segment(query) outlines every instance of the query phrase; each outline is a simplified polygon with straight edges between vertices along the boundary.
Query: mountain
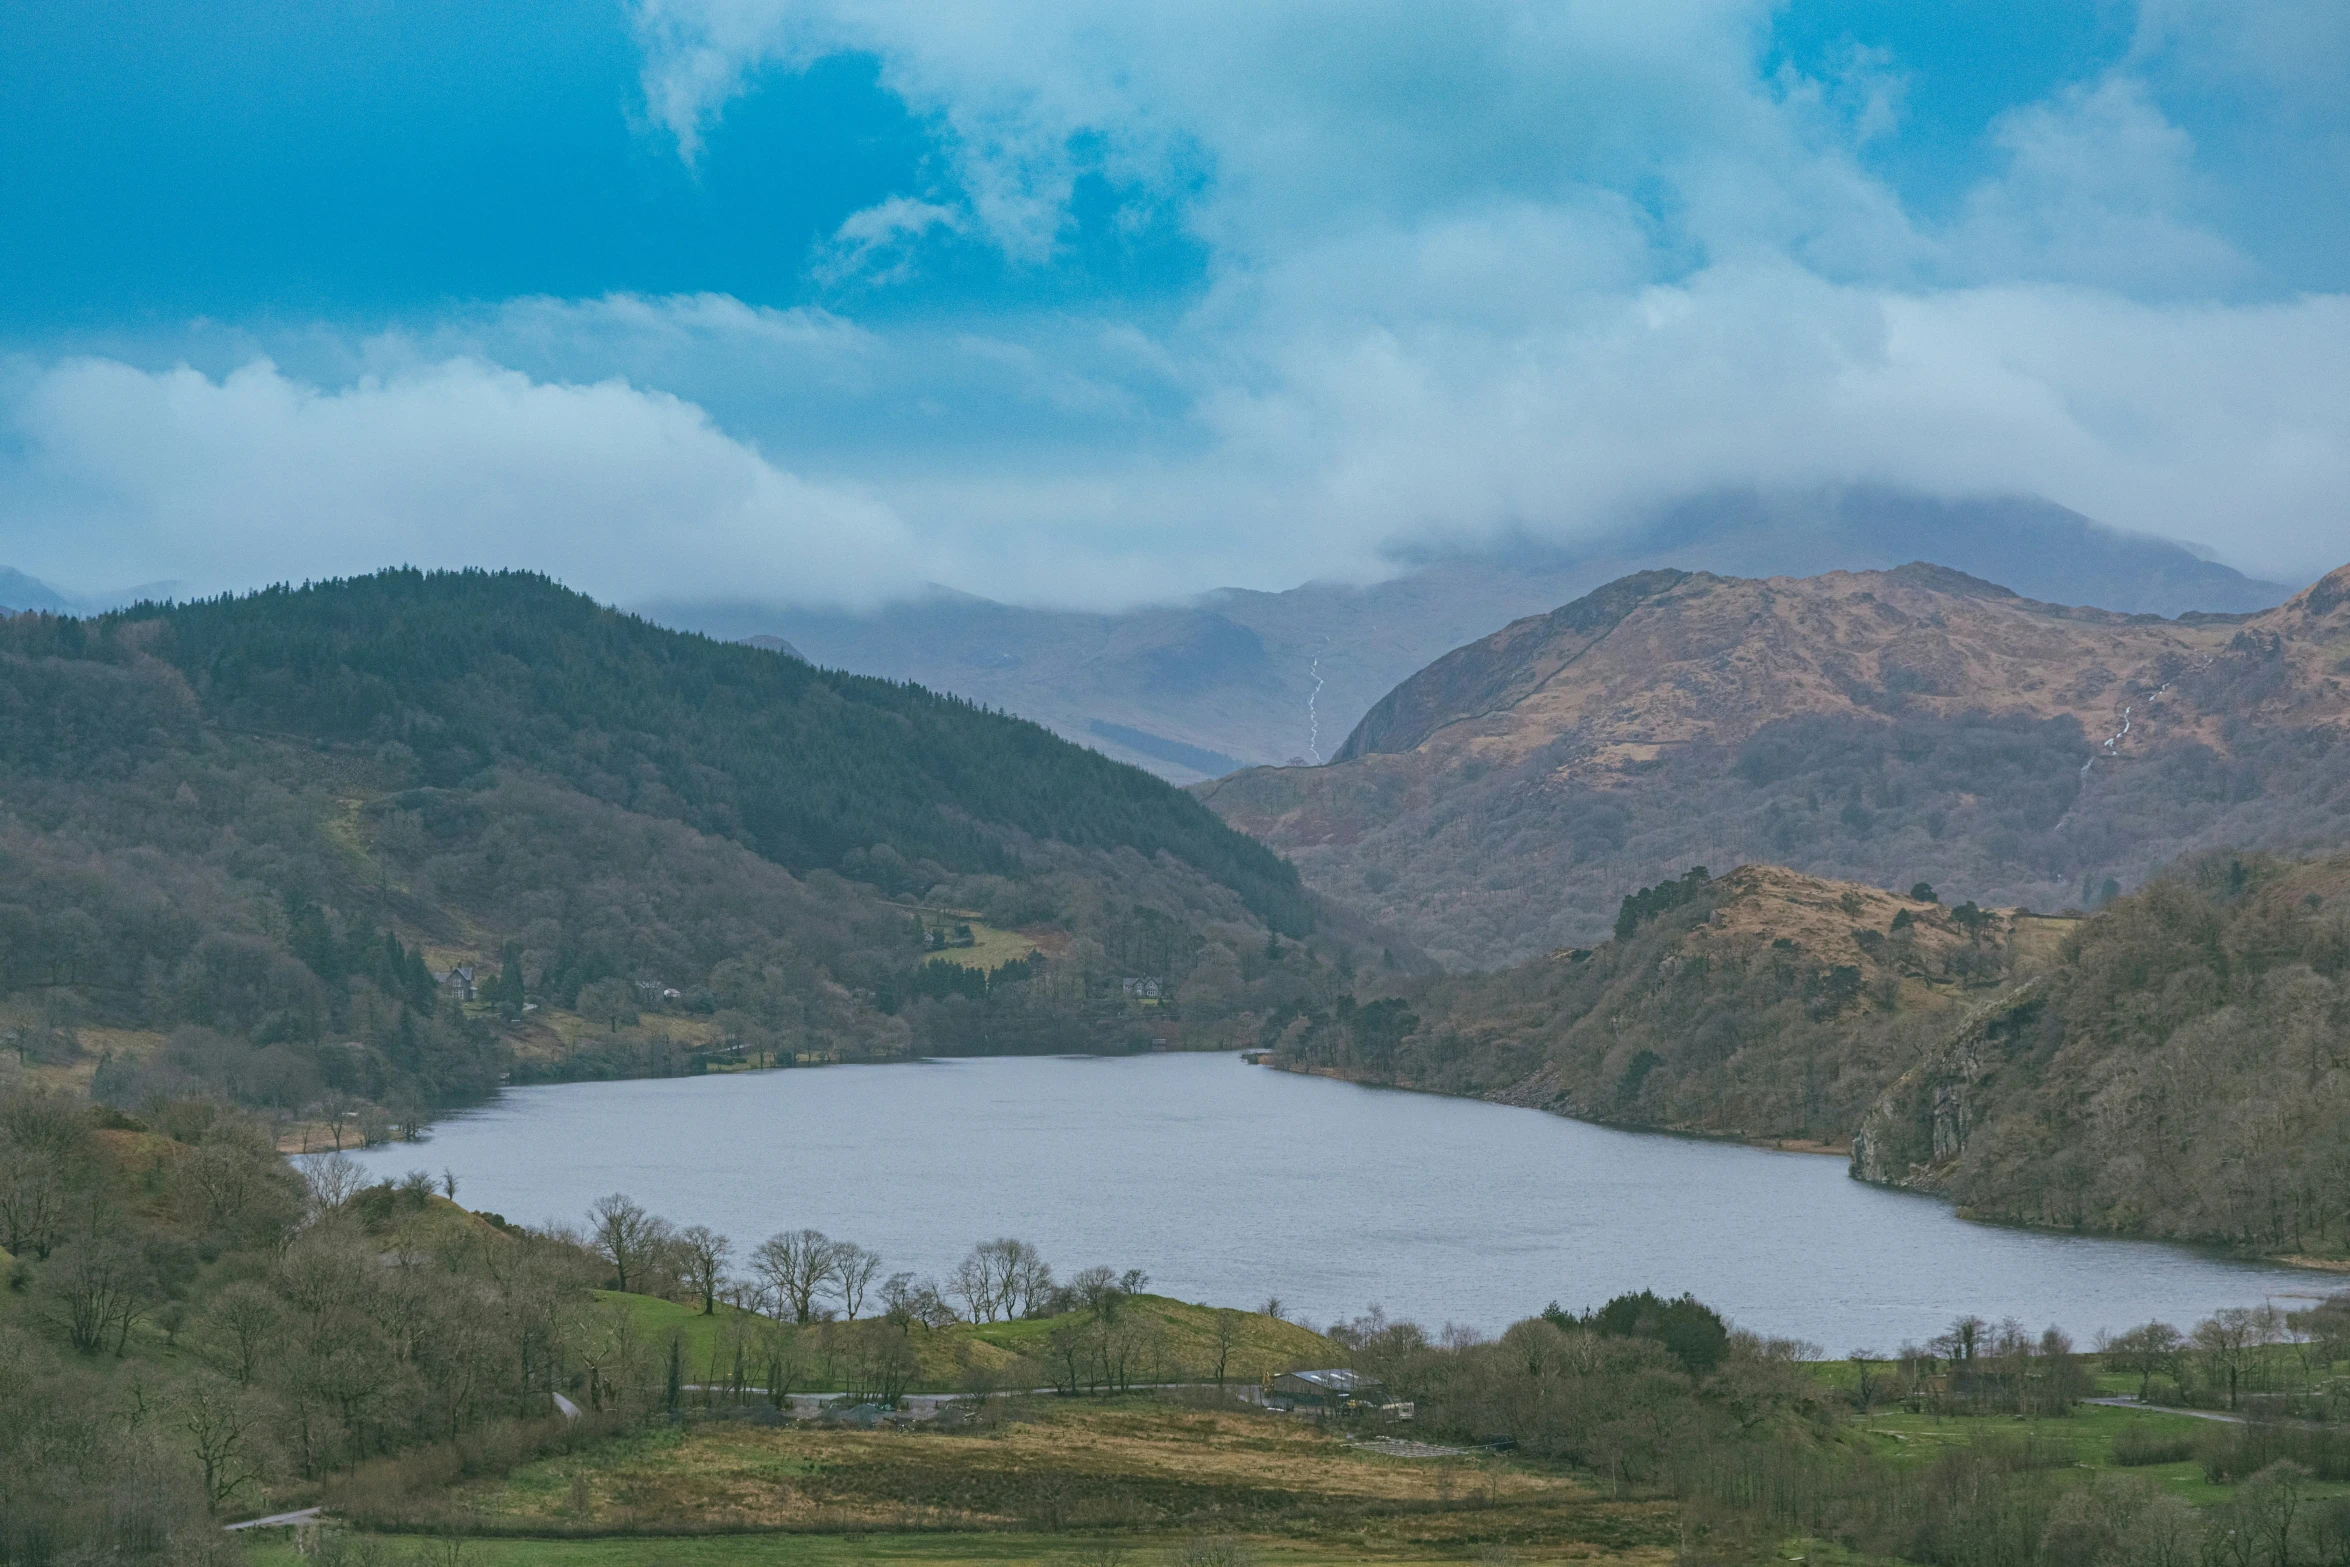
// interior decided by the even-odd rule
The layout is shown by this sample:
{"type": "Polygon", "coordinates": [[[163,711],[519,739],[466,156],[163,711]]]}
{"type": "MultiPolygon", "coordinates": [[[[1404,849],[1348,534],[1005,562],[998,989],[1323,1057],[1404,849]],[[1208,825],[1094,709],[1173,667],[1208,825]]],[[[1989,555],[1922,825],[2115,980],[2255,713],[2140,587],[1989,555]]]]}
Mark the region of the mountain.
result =
{"type": "Polygon", "coordinates": [[[401,572],[82,619],[24,615],[0,624],[0,1023],[122,1103],[201,1087],[285,1115],[316,1113],[340,1097],[387,1115],[479,1096],[502,1076],[624,1075],[784,1053],[847,1056],[1213,1041],[1276,1000],[1322,993],[1367,934],[1316,907],[1287,865],[1163,781],[956,698],[660,629],[526,574],[401,572]]]}
{"type": "Polygon", "coordinates": [[[41,581],[13,568],[0,566],[0,604],[12,612],[72,613],[78,606],[41,581]]]}
{"type": "Polygon", "coordinates": [[[1848,1150],[1858,1179],[1945,1194],[1977,1217],[2219,1244],[2268,1253],[2340,1255],[2350,1243],[2350,1055],[2341,1044],[2350,1006],[2350,855],[2302,864],[2222,852],[2196,856],[2090,916],[2050,916],[1936,901],[1754,863],[1717,878],[1697,869],[1622,898],[1610,939],[1504,970],[1374,986],[1378,994],[1273,1014],[1261,1034],[1276,1066],[1536,1107],[1592,1121],[1848,1150]]]}
{"type": "Polygon", "coordinates": [[[2134,613],[2249,612],[2279,604],[2291,589],[2250,579],[2168,541],[2121,533],[2047,502],[2016,498],[1947,501],[1881,490],[1857,489],[1770,497],[1734,491],[1671,506],[1631,533],[1573,547],[1518,541],[1490,552],[1422,557],[1396,578],[1367,588],[1317,582],[1279,593],[1225,590],[1185,603],[1102,614],[1020,608],[941,590],[865,614],[784,608],[747,601],[643,605],[651,619],[725,638],[781,635],[819,664],[920,683],[1039,721],[1066,737],[1186,784],[1254,765],[1323,760],[1378,698],[1445,651],[1514,618],[1548,609],[1634,571],[1664,567],[1757,577],[1885,568],[1928,559],[2057,603],[2094,603],[2134,613]]]}
{"type": "Polygon", "coordinates": [[[2350,796],[2335,748],[2350,723],[2350,567],[2261,614],[2161,617],[2049,605],[1945,568],[1911,564],[1892,571],[1752,580],[1660,569],[1631,575],[1546,615],[1525,618],[1440,658],[1375,704],[1325,768],[1253,769],[1199,788],[1220,815],[1290,855],[1314,888],[1380,911],[1450,967],[1498,965],[1597,938],[1624,886],[1704,865],[1768,859],[1816,874],[1897,887],[1923,878],[1984,902],[2049,908],[2094,902],[2198,845],[2323,846],[2350,832],[2350,796]]]}

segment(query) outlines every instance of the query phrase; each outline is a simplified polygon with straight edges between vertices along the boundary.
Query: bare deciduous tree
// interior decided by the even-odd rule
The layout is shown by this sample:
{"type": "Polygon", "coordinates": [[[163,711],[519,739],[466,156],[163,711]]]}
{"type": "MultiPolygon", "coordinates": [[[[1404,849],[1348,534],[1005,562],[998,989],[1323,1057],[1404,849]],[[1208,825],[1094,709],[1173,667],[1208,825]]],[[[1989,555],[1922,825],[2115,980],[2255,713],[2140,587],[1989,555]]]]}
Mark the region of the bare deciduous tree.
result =
{"type": "Polygon", "coordinates": [[[831,1259],[830,1282],[833,1293],[841,1302],[843,1316],[850,1319],[857,1317],[880,1263],[879,1255],[853,1242],[840,1242],[835,1245],[831,1259]]]}
{"type": "Polygon", "coordinates": [[[239,1385],[251,1384],[264,1355],[283,1330],[284,1314],[272,1292],[253,1281],[239,1281],[223,1291],[204,1318],[208,1336],[218,1345],[239,1385]]]}
{"type": "Polygon", "coordinates": [[[306,1185],[314,1211],[323,1214],[337,1213],[367,1184],[365,1172],[355,1161],[339,1151],[302,1155],[296,1163],[306,1185]]]}
{"type": "Polygon", "coordinates": [[[712,1315],[724,1282],[725,1267],[732,1254],[732,1244],[729,1238],[697,1223],[679,1233],[678,1242],[688,1281],[700,1299],[702,1315],[712,1315]]]}
{"type": "Polygon", "coordinates": [[[964,1303],[966,1315],[971,1322],[993,1321],[995,1313],[995,1279],[987,1258],[977,1248],[959,1263],[948,1281],[950,1290],[964,1303]]]}
{"type": "Polygon", "coordinates": [[[135,1248],[116,1236],[95,1232],[80,1236],[58,1249],[39,1277],[52,1313],[75,1349],[90,1355],[110,1346],[118,1356],[124,1352],[130,1329],[158,1300],[153,1275],[135,1248]]]}
{"type": "Polygon", "coordinates": [[[1215,1380],[1220,1387],[1226,1382],[1231,1355],[1241,1341],[1245,1320],[1243,1313],[1230,1308],[1219,1308],[1214,1315],[1211,1326],[1211,1344],[1215,1359],[1215,1380]]]}
{"type": "Polygon", "coordinates": [[[616,1034],[619,1026],[632,1025],[640,1021],[633,990],[627,981],[618,979],[601,979],[582,987],[577,998],[577,1008],[581,1015],[606,1025],[609,1033],[616,1034]]]}
{"type": "Polygon", "coordinates": [[[2265,1321],[2255,1308],[2224,1308],[2197,1325],[2191,1342],[2205,1366],[2205,1374],[2213,1381],[2226,1385],[2228,1409],[2236,1409],[2242,1376],[2264,1338],[2260,1335],[2265,1321]]]}
{"type": "Polygon", "coordinates": [[[814,1319],[814,1301],[830,1279],[834,1263],[834,1244],[818,1230],[804,1229],[794,1232],[781,1232],[761,1244],[752,1255],[753,1266],[776,1298],[778,1316],[787,1310],[795,1322],[805,1324],[814,1319]]]}
{"type": "Polygon", "coordinates": [[[589,1210],[590,1243],[613,1271],[616,1289],[627,1293],[634,1282],[640,1282],[656,1251],[670,1240],[669,1225],[620,1192],[596,1200],[589,1210]]]}
{"type": "Polygon", "coordinates": [[[200,1471],[207,1510],[215,1512],[232,1494],[261,1477],[261,1466],[253,1439],[261,1418],[250,1393],[211,1372],[199,1372],[181,1391],[178,1413],[180,1429],[185,1433],[200,1471]]]}

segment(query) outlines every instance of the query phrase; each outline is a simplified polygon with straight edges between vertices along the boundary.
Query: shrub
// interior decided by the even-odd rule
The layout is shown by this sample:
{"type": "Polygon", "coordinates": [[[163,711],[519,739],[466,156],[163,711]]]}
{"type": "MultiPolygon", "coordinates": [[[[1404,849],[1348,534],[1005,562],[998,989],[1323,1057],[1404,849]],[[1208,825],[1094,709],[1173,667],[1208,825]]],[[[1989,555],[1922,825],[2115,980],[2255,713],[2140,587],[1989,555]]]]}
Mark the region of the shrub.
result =
{"type": "Polygon", "coordinates": [[[2153,1421],[2133,1420],[2114,1436],[2112,1444],[2112,1459],[2118,1466],[2141,1467],[2184,1461],[2196,1455],[2196,1438],[2194,1433],[2165,1431],[2153,1421]]]}

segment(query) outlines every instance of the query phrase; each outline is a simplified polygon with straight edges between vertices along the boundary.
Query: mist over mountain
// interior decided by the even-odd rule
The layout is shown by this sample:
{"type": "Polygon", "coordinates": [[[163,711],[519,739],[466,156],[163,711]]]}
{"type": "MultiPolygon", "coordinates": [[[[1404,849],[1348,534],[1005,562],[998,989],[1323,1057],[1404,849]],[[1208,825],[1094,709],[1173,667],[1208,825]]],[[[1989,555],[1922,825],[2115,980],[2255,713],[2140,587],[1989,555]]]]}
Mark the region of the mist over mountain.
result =
{"type": "Polygon", "coordinates": [[[77,605],[42,581],[10,567],[0,566],[0,607],[14,612],[39,611],[55,613],[70,613],[77,605]]]}
{"type": "Polygon", "coordinates": [[[1751,577],[1890,568],[1915,559],[1946,565],[2051,603],[2090,603],[2131,613],[2250,612],[2282,602],[2291,587],[2252,579],[2172,541],[2121,532],[2046,501],[2017,497],[1948,501],[1877,488],[1789,495],[1732,492],[1684,501],[1619,537],[1568,547],[1524,538],[1476,551],[1424,551],[1402,575],[1367,587],[1315,581],[1281,593],[1228,589],[1187,602],[1105,614],[1024,608],[946,590],[863,614],[712,600],[656,602],[639,607],[660,622],[725,638],[782,637],[819,665],[916,682],[1033,719],[1069,738],[1186,784],[1252,765],[1324,761],[1376,700],[1442,653],[1524,615],[1545,611],[1630,572],[1665,567],[1751,577]]]}

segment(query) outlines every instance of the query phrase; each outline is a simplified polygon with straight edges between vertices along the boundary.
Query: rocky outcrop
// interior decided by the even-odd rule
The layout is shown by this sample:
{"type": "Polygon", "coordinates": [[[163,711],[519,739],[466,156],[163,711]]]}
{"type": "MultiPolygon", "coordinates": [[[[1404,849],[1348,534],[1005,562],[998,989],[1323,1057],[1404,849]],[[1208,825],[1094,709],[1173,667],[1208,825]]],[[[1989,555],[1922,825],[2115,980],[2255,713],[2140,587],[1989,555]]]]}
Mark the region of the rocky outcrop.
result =
{"type": "Polygon", "coordinates": [[[1985,1112],[1983,1089],[2007,1061],[2009,1049],[2041,1006],[2043,981],[2035,976],[1973,1010],[1879,1097],[1867,1112],[1852,1141],[1851,1172],[1855,1178],[1872,1184],[1915,1189],[1938,1189],[1954,1169],[1985,1112]]]}

